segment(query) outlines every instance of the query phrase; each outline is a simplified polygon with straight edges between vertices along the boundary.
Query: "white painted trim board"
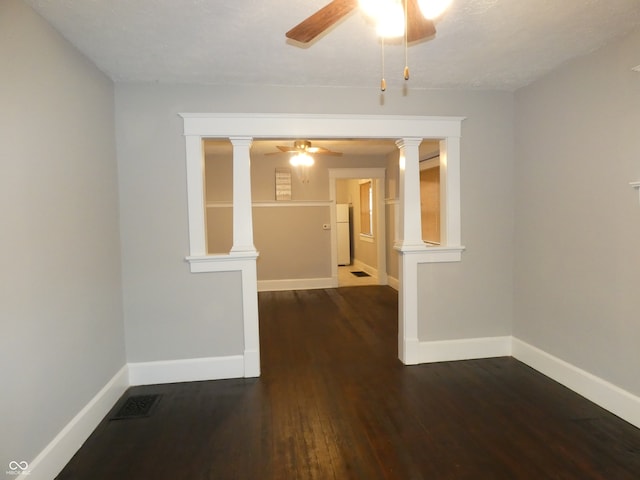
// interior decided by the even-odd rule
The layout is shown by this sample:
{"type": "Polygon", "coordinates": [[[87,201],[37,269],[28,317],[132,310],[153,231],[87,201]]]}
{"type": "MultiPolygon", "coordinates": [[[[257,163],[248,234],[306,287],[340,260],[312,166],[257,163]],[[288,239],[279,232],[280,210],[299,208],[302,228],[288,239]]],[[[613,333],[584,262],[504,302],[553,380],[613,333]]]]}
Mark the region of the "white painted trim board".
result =
{"type": "Polygon", "coordinates": [[[56,477],[108,413],[129,386],[129,377],[128,366],[124,365],[112,378],[74,417],[35,458],[29,464],[28,470],[15,478],[22,480],[50,480],[56,477]]]}
{"type": "Polygon", "coordinates": [[[315,289],[337,288],[337,278],[335,279],[331,277],[320,277],[318,278],[294,279],[264,280],[258,280],[258,292],[269,291],[303,290],[315,289]]]}
{"type": "Polygon", "coordinates": [[[245,359],[243,355],[234,355],[234,356],[200,358],[163,361],[141,362],[129,363],[129,384],[132,386],[210,380],[214,380],[245,377],[244,370],[245,359]]]}
{"type": "Polygon", "coordinates": [[[512,343],[512,353],[513,357],[607,410],[635,426],[640,428],[640,398],[617,386],[544,351],[514,337],[512,343]]]}

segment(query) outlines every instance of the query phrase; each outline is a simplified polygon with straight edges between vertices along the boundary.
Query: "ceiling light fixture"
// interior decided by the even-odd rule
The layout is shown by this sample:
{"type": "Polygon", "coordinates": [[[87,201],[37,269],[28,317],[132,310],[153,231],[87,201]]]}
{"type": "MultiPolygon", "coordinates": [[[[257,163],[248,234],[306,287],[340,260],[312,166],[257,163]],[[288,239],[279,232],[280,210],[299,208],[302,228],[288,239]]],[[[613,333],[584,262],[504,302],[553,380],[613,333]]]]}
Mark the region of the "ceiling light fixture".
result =
{"type": "Polygon", "coordinates": [[[314,160],[312,156],[305,152],[299,152],[291,156],[289,162],[296,170],[297,174],[299,178],[302,183],[309,183],[309,168],[314,164],[314,160]]]}
{"type": "Polygon", "coordinates": [[[377,33],[380,37],[382,56],[382,70],[381,91],[386,90],[386,82],[384,76],[384,46],[386,38],[394,38],[404,36],[405,59],[404,76],[405,81],[409,79],[408,57],[408,44],[433,37],[436,31],[433,19],[439,17],[451,4],[453,0],[331,0],[328,4],[286,32],[286,37],[292,41],[304,44],[308,44],[332,27],[355,9],[358,8],[375,23],[377,33]]]}
{"type": "Polygon", "coordinates": [[[403,0],[359,0],[359,4],[361,9],[366,16],[372,19],[375,25],[378,36],[382,38],[395,38],[403,36],[405,31],[405,17],[403,4],[403,0]]]}
{"type": "Polygon", "coordinates": [[[438,17],[443,14],[445,10],[449,7],[453,0],[418,0],[418,4],[421,12],[425,18],[432,20],[438,17]]]}
{"type": "MultiPolygon", "coordinates": [[[[404,79],[409,81],[408,52],[408,38],[409,8],[408,3],[413,0],[359,0],[359,5],[364,14],[373,20],[381,43],[381,82],[380,87],[382,92],[386,91],[385,68],[385,57],[384,53],[385,39],[392,38],[404,37],[405,64],[404,71],[404,79]]],[[[419,11],[427,20],[432,20],[442,15],[451,4],[453,0],[417,0],[419,11]]],[[[414,15],[417,9],[413,8],[414,15]]]]}

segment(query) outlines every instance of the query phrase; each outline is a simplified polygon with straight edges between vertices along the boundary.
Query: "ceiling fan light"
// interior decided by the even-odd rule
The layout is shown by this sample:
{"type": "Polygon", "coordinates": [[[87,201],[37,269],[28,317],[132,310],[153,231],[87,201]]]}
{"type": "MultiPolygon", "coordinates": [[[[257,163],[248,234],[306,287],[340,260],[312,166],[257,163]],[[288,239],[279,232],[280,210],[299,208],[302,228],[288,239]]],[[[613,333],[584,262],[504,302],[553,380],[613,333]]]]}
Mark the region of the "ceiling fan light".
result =
{"type": "Polygon", "coordinates": [[[359,0],[359,4],[362,11],[376,23],[376,32],[381,37],[388,38],[399,37],[404,34],[405,25],[403,4],[401,0],[359,0]]]}
{"type": "Polygon", "coordinates": [[[418,0],[419,7],[421,12],[425,18],[432,20],[438,17],[449,7],[453,0],[418,0]]]}
{"type": "Polygon", "coordinates": [[[312,166],[314,162],[313,158],[309,155],[305,153],[299,153],[292,156],[290,160],[290,164],[295,167],[301,166],[305,167],[312,166]]]}
{"type": "Polygon", "coordinates": [[[404,9],[400,2],[393,2],[388,5],[386,11],[378,20],[376,30],[379,37],[389,38],[400,37],[404,35],[405,29],[404,9]]]}
{"type": "Polygon", "coordinates": [[[359,6],[364,14],[377,22],[383,13],[386,4],[390,3],[393,0],[359,0],[359,6]]]}

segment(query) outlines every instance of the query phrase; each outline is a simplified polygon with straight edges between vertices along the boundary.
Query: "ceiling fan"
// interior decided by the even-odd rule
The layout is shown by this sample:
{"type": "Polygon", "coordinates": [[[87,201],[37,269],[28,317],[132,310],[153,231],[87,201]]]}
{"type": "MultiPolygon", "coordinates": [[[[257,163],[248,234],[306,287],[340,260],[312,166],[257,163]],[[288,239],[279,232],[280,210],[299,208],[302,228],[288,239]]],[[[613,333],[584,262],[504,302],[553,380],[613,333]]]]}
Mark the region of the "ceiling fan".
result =
{"type": "Polygon", "coordinates": [[[342,152],[335,152],[323,147],[312,146],[311,142],[307,140],[295,140],[292,146],[285,146],[277,145],[276,148],[280,151],[266,153],[266,155],[273,155],[282,153],[303,154],[321,155],[342,156],[342,152]]]}
{"type": "MultiPolygon", "coordinates": [[[[363,9],[367,6],[363,0],[334,0],[294,27],[286,33],[286,38],[302,43],[309,43],[355,9],[361,4],[363,9]]],[[[441,0],[437,2],[433,0],[401,0],[396,2],[406,9],[406,40],[410,43],[434,36],[436,31],[432,18],[440,15],[441,11],[429,11],[435,3],[442,4],[441,0]]],[[[451,3],[447,0],[446,4],[451,3]]]]}

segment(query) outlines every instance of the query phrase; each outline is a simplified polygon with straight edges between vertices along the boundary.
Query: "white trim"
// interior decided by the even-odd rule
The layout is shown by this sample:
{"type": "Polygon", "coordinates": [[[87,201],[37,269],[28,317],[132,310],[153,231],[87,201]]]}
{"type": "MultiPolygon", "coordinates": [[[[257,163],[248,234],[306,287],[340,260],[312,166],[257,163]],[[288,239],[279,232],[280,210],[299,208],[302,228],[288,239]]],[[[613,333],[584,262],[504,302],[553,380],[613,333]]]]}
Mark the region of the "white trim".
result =
{"type": "Polygon", "coordinates": [[[201,136],[185,135],[186,158],[187,200],[189,227],[189,251],[191,256],[199,256],[206,255],[207,251],[207,239],[206,218],[204,205],[205,201],[204,176],[205,167],[204,162],[203,142],[201,136]]]}
{"type": "Polygon", "coordinates": [[[265,202],[254,202],[252,207],[318,207],[330,207],[333,203],[329,200],[325,201],[287,201],[265,202]]]}
{"type": "Polygon", "coordinates": [[[244,377],[244,359],[242,355],[232,356],[159,361],[129,363],[129,381],[132,386],[169,383],[239,378],[244,377]]]}
{"type": "Polygon", "coordinates": [[[257,273],[256,260],[258,256],[258,252],[241,251],[243,252],[234,252],[224,255],[207,255],[186,257],[192,273],[231,272],[240,272],[241,276],[242,307],[244,342],[244,377],[256,377],[260,375],[259,332],[257,293],[257,273]]]}
{"type": "Polygon", "coordinates": [[[359,240],[368,243],[374,243],[375,239],[374,235],[363,233],[359,233],[359,240]]]}
{"type": "Polygon", "coordinates": [[[30,462],[28,470],[15,478],[23,480],[49,480],[56,477],[104,418],[113,407],[129,386],[128,368],[126,364],[112,378],[73,418],[37,456],[34,460],[30,462]]]}
{"type": "Polygon", "coordinates": [[[252,253],[246,252],[240,253],[206,255],[198,256],[192,256],[186,257],[186,261],[190,264],[191,273],[224,272],[239,271],[241,272],[250,267],[250,262],[255,261],[259,254],[256,252],[252,253]]]}
{"type": "Polygon", "coordinates": [[[324,278],[291,279],[267,280],[258,280],[258,291],[275,291],[298,290],[321,289],[337,287],[336,282],[333,277],[328,277],[324,278]]]}
{"type": "MultiPolygon", "coordinates": [[[[271,207],[269,208],[278,207],[330,207],[333,203],[329,201],[285,201],[253,202],[252,207],[254,208],[271,207]]],[[[233,208],[233,202],[219,201],[213,201],[208,203],[207,201],[206,208],[233,208]]]]}
{"type": "MultiPolygon", "coordinates": [[[[190,250],[188,258],[205,257],[207,252],[202,140],[206,138],[242,138],[246,140],[258,138],[366,138],[401,140],[402,144],[423,139],[440,139],[441,194],[447,199],[440,204],[445,206],[441,220],[441,241],[444,246],[461,245],[460,206],[460,139],[463,117],[371,115],[219,113],[182,113],[186,143],[187,185],[190,250]]],[[[399,341],[417,345],[417,337],[406,337],[406,331],[414,332],[414,322],[417,326],[417,285],[402,288],[411,280],[417,280],[416,263],[411,261],[399,269],[399,341]],[[410,318],[402,318],[406,310],[410,318]]],[[[256,301],[258,284],[250,285],[247,280],[252,271],[247,267],[243,272],[243,304],[243,308],[245,346],[245,351],[257,352],[258,322],[256,301]]],[[[234,251],[255,251],[249,229],[242,230],[242,244],[238,245],[235,236],[237,223],[234,219],[234,251]]],[[[401,180],[399,217],[404,227],[407,207],[415,208],[415,204],[406,199],[401,180]]],[[[384,187],[379,187],[378,198],[380,220],[377,227],[384,236],[384,187]]],[[[425,249],[416,236],[415,246],[403,234],[398,240],[404,252],[418,247],[425,249]]],[[[211,262],[190,262],[192,272],[223,271],[218,268],[210,270],[211,262]]],[[[379,256],[378,266],[381,284],[386,284],[386,252],[379,256]]],[[[332,278],[337,279],[337,263],[334,232],[332,236],[332,278]]],[[[243,160],[242,188],[250,190],[249,175],[243,160]]],[[[246,207],[242,200],[250,197],[251,191],[238,192],[234,191],[234,199],[246,207]]],[[[330,208],[331,226],[335,227],[335,208],[330,208]]],[[[404,361],[405,346],[400,345],[399,356],[404,361]]],[[[382,235],[377,235],[379,251],[382,247],[382,235]]],[[[455,255],[449,253],[443,261],[450,261],[455,255]]],[[[335,192],[335,184],[330,177],[330,188],[335,192]]],[[[253,263],[255,272],[256,258],[246,260],[253,263]]],[[[433,255],[432,259],[443,258],[442,255],[433,255]]],[[[411,154],[418,153],[415,144],[411,154]]],[[[374,176],[363,174],[361,178],[370,178],[374,176]]],[[[246,216],[250,215],[250,209],[246,209],[246,216]]]]}
{"type": "Polygon", "coordinates": [[[515,358],[609,411],[637,427],[640,428],[640,398],[621,388],[605,380],[575,366],[523,341],[513,337],[512,344],[512,354],[515,358]]]}
{"type": "Polygon", "coordinates": [[[399,357],[402,362],[409,365],[421,363],[421,349],[419,345],[418,334],[418,265],[427,263],[460,262],[464,247],[460,246],[452,247],[430,246],[422,245],[414,248],[406,246],[396,248],[400,253],[398,265],[400,283],[398,287],[399,296],[398,307],[399,324],[398,333],[398,347],[399,357]]]}
{"type": "Polygon", "coordinates": [[[354,258],[353,263],[353,267],[359,270],[361,270],[367,273],[371,276],[377,278],[379,270],[365,263],[360,260],[354,258]]]}
{"type": "Polygon", "coordinates": [[[461,123],[464,117],[411,116],[391,115],[350,115],[316,114],[200,113],[182,113],[178,114],[184,119],[184,134],[212,138],[239,136],[247,136],[255,138],[302,138],[306,137],[325,138],[384,138],[395,139],[407,136],[438,139],[452,136],[460,137],[461,123]]]}
{"type": "Polygon", "coordinates": [[[391,287],[397,291],[399,290],[399,280],[396,278],[389,275],[387,277],[387,284],[391,287]]]}
{"type": "Polygon", "coordinates": [[[233,206],[233,202],[225,201],[210,201],[206,203],[205,207],[208,208],[232,208],[233,206]]]}
{"type": "Polygon", "coordinates": [[[502,336],[500,337],[489,337],[449,340],[420,342],[419,347],[420,363],[427,363],[476,359],[509,356],[511,355],[511,346],[512,344],[510,336],[502,336]]]}

